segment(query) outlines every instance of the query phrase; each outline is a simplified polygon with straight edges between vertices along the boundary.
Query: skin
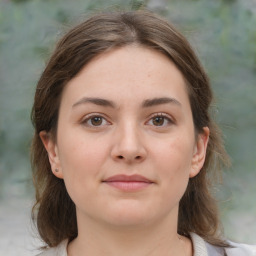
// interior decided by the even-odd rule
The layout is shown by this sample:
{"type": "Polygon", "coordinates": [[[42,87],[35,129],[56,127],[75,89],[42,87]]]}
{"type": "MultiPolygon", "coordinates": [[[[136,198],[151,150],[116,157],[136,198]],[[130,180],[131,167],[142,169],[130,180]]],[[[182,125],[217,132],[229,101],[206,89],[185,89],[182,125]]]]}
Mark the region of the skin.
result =
{"type": "Polygon", "coordinates": [[[179,241],[177,233],[178,205],[180,200],[186,189],[189,180],[198,174],[204,162],[209,134],[209,130],[206,126],[203,133],[195,135],[191,110],[185,82],[181,73],[167,57],[156,51],[138,46],[128,46],[99,55],[83,68],[78,75],[69,82],[64,89],[61,101],[56,140],[43,131],[40,135],[49,156],[53,174],[64,181],[70,196],[76,205],[78,226],[78,237],[68,245],[68,255],[132,255],[136,256],[151,255],[193,255],[191,241],[184,237],[179,241]],[[131,187],[115,187],[106,182],[108,178],[118,174],[131,175],[141,175],[149,180],[150,184],[138,189],[131,187]],[[113,106],[106,105],[106,101],[95,101],[95,98],[110,101],[113,106]]]}

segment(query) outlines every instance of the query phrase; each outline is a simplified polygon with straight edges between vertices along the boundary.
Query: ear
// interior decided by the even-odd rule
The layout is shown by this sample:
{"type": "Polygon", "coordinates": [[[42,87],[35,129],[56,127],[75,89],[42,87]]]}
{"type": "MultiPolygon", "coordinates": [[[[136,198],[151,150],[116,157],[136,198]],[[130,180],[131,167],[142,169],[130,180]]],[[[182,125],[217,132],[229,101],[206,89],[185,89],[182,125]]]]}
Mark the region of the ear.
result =
{"type": "Polygon", "coordinates": [[[45,131],[41,131],[39,134],[40,137],[45,148],[48,153],[48,156],[52,171],[55,176],[62,179],[63,177],[63,175],[60,163],[57,145],[56,144],[51,135],[45,131]]]}
{"type": "Polygon", "coordinates": [[[200,171],[205,161],[206,153],[209,137],[210,132],[208,127],[204,127],[202,132],[198,134],[197,139],[194,150],[192,161],[191,168],[189,176],[191,178],[196,176],[200,171]]]}

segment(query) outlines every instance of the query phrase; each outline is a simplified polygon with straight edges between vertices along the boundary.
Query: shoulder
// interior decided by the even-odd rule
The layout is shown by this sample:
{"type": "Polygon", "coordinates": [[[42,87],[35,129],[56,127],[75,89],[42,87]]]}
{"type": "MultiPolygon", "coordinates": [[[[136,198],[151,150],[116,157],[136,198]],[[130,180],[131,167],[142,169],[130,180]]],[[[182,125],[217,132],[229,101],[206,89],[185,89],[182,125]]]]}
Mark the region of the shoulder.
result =
{"type": "Polygon", "coordinates": [[[224,249],[224,248],[212,245],[203,240],[204,239],[194,233],[190,233],[193,244],[194,252],[194,256],[223,256],[256,256],[256,246],[249,245],[243,244],[235,243],[228,241],[228,242],[232,247],[233,248],[228,248],[224,249]]]}
{"type": "Polygon", "coordinates": [[[67,248],[68,240],[65,240],[61,242],[58,246],[51,248],[46,249],[46,250],[36,256],[67,256],[67,248]]]}
{"type": "Polygon", "coordinates": [[[227,255],[230,256],[256,256],[256,245],[250,245],[237,243],[231,242],[229,242],[230,244],[233,248],[230,248],[226,249],[227,255]]]}

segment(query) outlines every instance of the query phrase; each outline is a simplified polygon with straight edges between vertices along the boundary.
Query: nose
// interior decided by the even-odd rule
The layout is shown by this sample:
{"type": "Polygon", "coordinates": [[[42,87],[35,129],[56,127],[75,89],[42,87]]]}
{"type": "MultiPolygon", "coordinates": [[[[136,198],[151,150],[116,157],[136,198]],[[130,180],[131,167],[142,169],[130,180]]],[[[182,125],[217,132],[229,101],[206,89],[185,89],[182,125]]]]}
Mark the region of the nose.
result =
{"type": "Polygon", "coordinates": [[[146,157],[147,153],[145,146],[142,140],[143,140],[138,128],[134,125],[128,124],[128,125],[120,127],[115,131],[114,138],[113,140],[114,144],[111,151],[111,156],[115,161],[119,161],[131,164],[134,163],[138,163],[144,161],[146,157]]]}

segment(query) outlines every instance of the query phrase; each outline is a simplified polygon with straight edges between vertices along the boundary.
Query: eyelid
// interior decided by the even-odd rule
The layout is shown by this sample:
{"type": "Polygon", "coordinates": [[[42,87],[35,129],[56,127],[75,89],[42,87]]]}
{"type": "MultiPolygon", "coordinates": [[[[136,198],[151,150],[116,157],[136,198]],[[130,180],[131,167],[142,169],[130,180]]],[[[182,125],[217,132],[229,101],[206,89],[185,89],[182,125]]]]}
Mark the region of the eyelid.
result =
{"type": "MultiPolygon", "coordinates": [[[[147,122],[145,123],[147,123],[151,120],[153,119],[151,118],[158,117],[163,117],[167,119],[170,125],[171,124],[175,124],[176,122],[174,118],[169,114],[162,112],[156,112],[158,113],[154,113],[150,115],[147,122]]],[[[158,128],[161,128],[161,126],[158,126],[158,128]]]]}
{"type": "Polygon", "coordinates": [[[99,127],[97,128],[104,126],[105,126],[105,125],[95,126],[87,124],[85,123],[89,120],[94,117],[100,117],[105,120],[108,124],[106,125],[109,125],[112,123],[107,119],[109,119],[106,115],[102,113],[94,112],[95,113],[90,113],[82,117],[81,121],[80,122],[88,127],[96,128],[99,127]]]}

